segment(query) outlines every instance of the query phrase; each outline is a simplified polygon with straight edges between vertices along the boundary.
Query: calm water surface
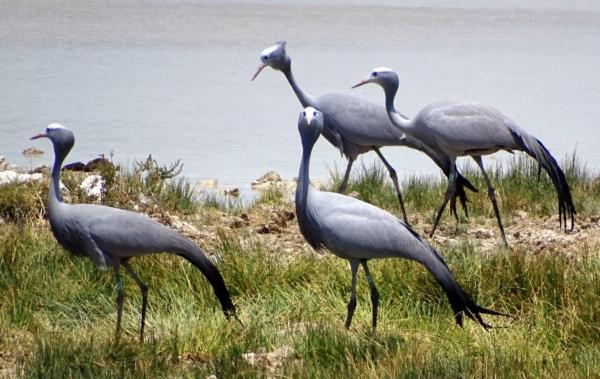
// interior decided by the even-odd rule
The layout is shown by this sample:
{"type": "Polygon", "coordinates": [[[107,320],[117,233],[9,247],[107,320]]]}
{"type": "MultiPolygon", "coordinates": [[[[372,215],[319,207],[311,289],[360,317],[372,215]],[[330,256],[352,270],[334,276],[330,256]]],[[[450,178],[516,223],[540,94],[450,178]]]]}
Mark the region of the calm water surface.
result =
{"type": "MultiPolygon", "coordinates": [[[[332,92],[350,93],[384,104],[381,89],[369,85],[352,91],[348,88],[376,66],[393,66],[402,78],[396,106],[405,114],[413,115],[430,102],[445,100],[468,100],[493,105],[543,141],[559,159],[576,149],[579,156],[597,171],[600,150],[600,3],[583,1],[572,7],[561,1],[482,1],[475,7],[466,1],[427,1],[414,8],[409,1],[360,1],[262,2],[126,1],[102,2],[74,1],[28,2],[5,0],[0,5],[0,153],[14,163],[30,166],[51,162],[49,144],[27,140],[51,122],[59,122],[75,130],[77,142],[68,161],[92,159],[101,153],[113,152],[116,160],[128,165],[151,154],[162,164],[182,158],[185,174],[193,179],[218,178],[220,185],[248,188],[251,181],[268,170],[277,170],[288,179],[296,175],[301,153],[296,123],[300,106],[281,73],[266,69],[253,83],[249,81],[258,64],[260,51],[279,40],[286,40],[297,79],[307,92],[316,95],[332,92]],[[48,153],[35,161],[20,155],[29,146],[41,147],[48,153]]],[[[382,150],[401,175],[440,172],[423,154],[399,147],[382,150]]],[[[324,139],[316,147],[312,166],[313,178],[326,179],[330,168],[344,169],[346,163],[324,139]]]]}

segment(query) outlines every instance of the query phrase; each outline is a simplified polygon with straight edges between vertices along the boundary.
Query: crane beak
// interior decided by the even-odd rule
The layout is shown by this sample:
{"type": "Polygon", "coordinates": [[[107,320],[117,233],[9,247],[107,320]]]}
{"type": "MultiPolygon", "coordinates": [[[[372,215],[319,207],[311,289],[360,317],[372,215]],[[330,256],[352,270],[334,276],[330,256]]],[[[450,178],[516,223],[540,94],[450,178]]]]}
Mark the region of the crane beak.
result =
{"type": "Polygon", "coordinates": [[[267,65],[263,63],[261,63],[261,64],[258,68],[256,72],[252,78],[251,81],[253,81],[259,74],[267,65]]]}
{"type": "Polygon", "coordinates": [[[370,83],[369,79],[364,79],[366,80],[362,80],[357,83],[351,87],[352,89],[363,85],[369,83],[370,83]]]}
{"type": "Polygon", "coordinates": [[[38,134],[30,138],[30,140],[39,139],[39,138],[43,138],[47,137],[47,134],[43,133],[39,133],[41,134],[38,134]]]}

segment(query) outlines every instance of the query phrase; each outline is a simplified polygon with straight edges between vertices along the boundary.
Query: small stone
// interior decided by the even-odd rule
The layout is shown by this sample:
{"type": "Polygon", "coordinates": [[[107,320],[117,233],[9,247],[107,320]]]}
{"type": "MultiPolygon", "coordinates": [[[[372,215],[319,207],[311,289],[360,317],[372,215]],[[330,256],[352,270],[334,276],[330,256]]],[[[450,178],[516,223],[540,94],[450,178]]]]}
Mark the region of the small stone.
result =
{"type": "Polygon", "coordinates": [[[27,182],[34,181],[38,181],[43,179],[43,175],[39,173],[29,174],[24,174],[11,170],[9,170],[0,172],[0,185],[2,185],[16,182],[17,183],[27,182]]]}
{"type": "Polygon", "coordinates": [[[34,147],[29,147],[31,148],[24,149],[22,152],[23,155],[28,156],[38,156],[43,154],[44,153],[43,151],[39,149],[34,147]]]}
{"type": "Polygon", "coordinates": [[[235,197],[239,197],[240,193],[240,192],[239,188],[233,188],[231,189],[225,189],[224,192],[225,195],[235,197]]]}
{"type": "Polygon", "coordinates": [[[283,216],[286,221],[292,221],[295,217],[295,216],[294,212],[289,211],[285,210],[283,211],[282,212],[283,216]]]}
{"type": "Polygon", "coordinates": [[[42,165],[35,168],[28,173],[33,174],[38,173],[43,174],[50,174],[50,169],[49,167],[45,165],[42,165]]]}
{"type": "Polygon", "coordinates": [[[271,232],[270,228],[268,224],[265,224],[261,226],[255,231],[259,234],[269,234],[271,232]]]}
{"type": "Polygon", "coordinates": [[[487,239],[492,237],[492,236],[489,230],[485,229],[477,229],[472,232],[475,238],[482,239],[487,239]]]}
{"type": "Polygon", "coordinates": [[[272,374],[276,372],[280,368],[283,366],[283,361],[290,358],[293,358],[295,354],[295,350],[290,346],[283,346],[273,351],[267,353],[263,351],[246,353],[242,355],[249,365],[254,366],[260,365],[266,367],[268,371],[272,374]]]}
{"type": "Polygon", "coordinates": [[[252,186],[273,182],[281,182],[282,180],[281,176],[276,172],[274,171],[269,171],[251,183],[252,186]]]}
{"type": "Polygon", "coordinates": [[[63,166],[62,170],[74,171],[81,172],[85,172],[86,170],[86,166],[84,163],[80,162],[74,162],[63,166]]]}
{"type": "Polygon", "coordinates": [[[273,222],[270,222],[268,225],[268,227],[271,233],[277,233],[281,232],[280,226],[281,227],[285,227],[285,225],[281,226],[273,222]]]}
{"type": "Polygon", "coordinates": [[[103,194],[104,188],[105,183],[103,179],[100,175],[88,175],[82,182],[79,186],[86,194],[87,196],[96,198],[101,199],[103,194]]]}
{"type": "Polygon", "coordinates": [[[85,166],[85,171],[87,172],[95,170],[100,166],[103,165],[112,166],[114,169],[114,164],[108,159],[104,157],[104,154],[99,157],[89,161],[85,166]]]}
{"type": "Polygon", "coordinates": [[[237,217],[239,218],[234,218],[229,224],[230,228],[235,229],[236,229],[240,228],[244,226],[246,222],[241,218],[237,217]]]}
{"type": "Polygon", "coordinates": [[[361,199],[360,193],[356,191],[353,191],[349,193],[348,192],[347,196],[352,197],[357,199],[361,199]]]}

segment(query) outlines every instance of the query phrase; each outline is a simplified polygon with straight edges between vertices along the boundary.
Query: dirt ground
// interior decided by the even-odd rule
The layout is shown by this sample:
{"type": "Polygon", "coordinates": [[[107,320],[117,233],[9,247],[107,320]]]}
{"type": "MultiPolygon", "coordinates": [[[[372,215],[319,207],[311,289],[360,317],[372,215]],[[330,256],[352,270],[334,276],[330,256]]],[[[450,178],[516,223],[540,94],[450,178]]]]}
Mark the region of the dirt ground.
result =
{"type": "MultiPolygon", "coordinates": [[[[257,241],[270,250],[292,255],[314,253],[300,233],[294,212],[288,208],[260,204],[239,216],[231,216],[214,209],[203,211],[201,216],[195,216],[185,221],[176,216],[170,216],[164,221],[207,248],[218,243],[218,233],[231,233],[242,237],[250,243],[257,241]]],[[[519,211],[509,220],[505,218],[505,230],[510,248],[526,249],[532,253],[547,251],[554,251],[570,255],[584,251],[598,251],[600,246],[600,216],[581,216],[576,219],[573,231],[565,231],[560,228],[557,217],[548,217],[542,218],[534,217],[523,211],[519,211]]],[[[446,216],[442,220],[433,238],[426,239],[443,250],[445,246],[452,246],[468,240],[483,252],[492,252],[502,245],[498,228],[495,219],[479,217],[460,223],[446,216]]],[[[427,238],[432,226],[423,214],[414,214],[409,216],[414,229],[427,238]]]]}

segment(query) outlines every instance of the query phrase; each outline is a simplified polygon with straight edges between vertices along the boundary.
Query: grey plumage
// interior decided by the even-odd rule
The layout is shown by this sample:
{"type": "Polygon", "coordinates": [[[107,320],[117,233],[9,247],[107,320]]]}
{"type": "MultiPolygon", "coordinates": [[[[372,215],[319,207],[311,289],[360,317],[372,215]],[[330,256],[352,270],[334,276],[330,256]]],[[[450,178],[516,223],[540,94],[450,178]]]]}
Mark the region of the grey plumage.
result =
{"type": "MultiPolygon", "coordinates": [[[[279,71],[284,74],[303,107],[311,106],[323,112],[325,116],[323,134],[326,139],[339,150],[349,161],[342,181],[338,190],[341,194],[345,191],[353,163],[359,155],[374,150],[388,170],[395,186],[405,222],[408,222],[405,212],[396,172],[381,153],[380,148],[386,146],[404,146],[424,152],[440,167],[446,176],[450,175],[451,171],[450,159],[442,153],[431,149],[416,138],[406,135],[395,128],[386,115],[385,109],[381,106],[356,97],[343,94],[326,94],[316,99],[304,92],[296,82],[291,69],[291,59],[286,53],[285,42],[279,42],[261,52],[261,63],[252,80],[267,66],[279,71]]],[[[464,187],[476,192],[476,188],[455,169],[457,177],[457,195],[468,217],[466,202],[468,201],[464,187]]],[[[455,197],[453,197],[450,210],[456,217],[455,197]]]]}
{"type": "MultiPolygon", "coordinates": [[[[359,82],[354,87],[369,83],[377,84],[384,88],[387,113],[390,119],[399,130],[418,139],[435,151],[441,151],[450,158],[451,166],[455,167],[456,158],[460,156],[471,156],[481,169],[488,188],[488,194],[492,202],[499,227],[505,244],[506,240],[493,188],[483,165],[481,156],[503,150],[511,152],[515,150],[524,151],[538,162],[539,168],[543,167],[553,182],[558,196],[559,224],[567,229],[567,218],[571,219],[571,231],[574,226],[575,210],[569,186],[562,170],[555,159],[541,141],[530,135],[508,118],[492,107],[471,103],[438,103],[427,106],[412,119],[406,119],[395,111],[394,100],[400,82],[397,75],[392,69],[380,67],[373,70],[367,79],[359,82]]],[[[432,232],[434,232],[445,206],[455,190],[454,180],[450,177],[444,201],[438,212],[432,232]]]]}
{"type": "Polygon", "coordinates": [[[298,223],[302,234],[312,247],[319,250],[328,250],[339,257],[349,260],[352,273],[352,284],[346,327],[350,326],[356,303],[355,287],[358,265],[361,264],[365,270],[371,291],[373,310],[372,325],[376,326],[379,294],[367,267],[367,260],[375,258],[404,258],[417,261],[425,266],[433,275],[448,296],[458,324],[462,325],[463,314],[477,321],[486,328],[491,327],[481,319],[480,313],[498,315],[503,314],[477,306],[456,281],[440,254],[429,245],[410,227],[389,213],[374,206],[351,197],[336,193],[317,191],[310,186],[309,169],[311,151],[324,127],[324,114],[309,106],[300,114],[298,125],[303,147],[303,152],[295,198],[298,223]]]}
{"type": "Polygon", "coordinates": [[[124,295],[119,272],[122,263],[140,287],[143,298],[140,332],[140,340],[143,340],[144,323],[147,300],[147,289],[145,285],[130,268],[128,261],[131,257],[163,252],[167,252],[179,255],[192,263],[202,272],[213,288],[225,314],[235,316],[235,309],[222,277],[217,269],[198,246],[185,237],[146,216],[129,211],[104,206],[88,204],[67,204],[62,202],[59,187],[59,180],[62,163],[74,144],[74,136],[70,130],[58,124],[51,124],[44,133],[31,138],[48,137],[53,144],[55,156],[52,172],[52,180],[48,200],[48,213],[50,225],[53,233],[60,245],[73,254],[90,258],[101,269],[113,268],[116,274],[117,288],[117,319],[116,338],[120,331],[120,322],[124,295]]]}

